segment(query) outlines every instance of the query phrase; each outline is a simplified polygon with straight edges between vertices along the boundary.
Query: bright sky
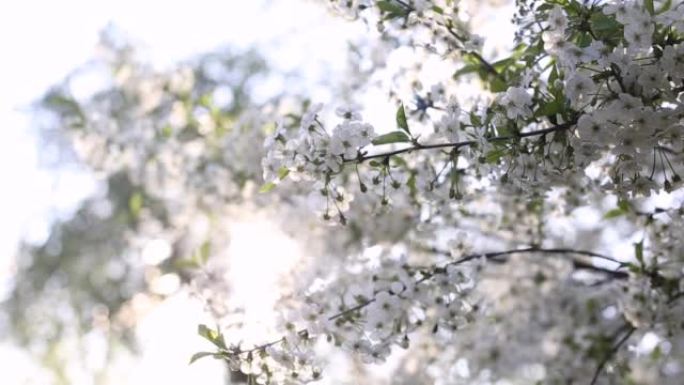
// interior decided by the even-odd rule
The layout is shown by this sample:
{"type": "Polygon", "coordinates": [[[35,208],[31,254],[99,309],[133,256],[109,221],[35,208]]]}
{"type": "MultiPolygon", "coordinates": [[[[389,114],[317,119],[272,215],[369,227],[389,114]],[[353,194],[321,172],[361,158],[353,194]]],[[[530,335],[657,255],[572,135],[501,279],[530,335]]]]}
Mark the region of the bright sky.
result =
{"type": "Polygon", "coordinates": [[[0,254],[5,256],[11,252],[18,238],[28,225],[43,222],[48,207],[67,209],[79,200],[72,188],[78,175],[65,174],[61,184],[38,170],[37,147],[28,126],[27,106],[53,84],[93,56],[99,32],[111,22],[122,30],[141,48],[142,57],[158,67],[168,66],[175,61],[228,44],[243,49],[257,44],[271,59],[271,66],[284,70],[300,69],[314,79],[322,77],[325,69],[342,69],[346,47],[345,38],[359,32],[358,25],[327,17],[325,7],[302,1],[276,1],[267,6],[263,0],[136,1],[132,0],[109,1],[65,0],[59,2],[29,0],[17,2],[3,2],[0,6],[0,46],[3,50],[0,78],[0,160],[0,172],[10,183],[10,188],[5,188],[0,203],[0,211],[4,214],[0,224],[0,254]],[[326,36],[323,42],[317,36],[326,36]]]}

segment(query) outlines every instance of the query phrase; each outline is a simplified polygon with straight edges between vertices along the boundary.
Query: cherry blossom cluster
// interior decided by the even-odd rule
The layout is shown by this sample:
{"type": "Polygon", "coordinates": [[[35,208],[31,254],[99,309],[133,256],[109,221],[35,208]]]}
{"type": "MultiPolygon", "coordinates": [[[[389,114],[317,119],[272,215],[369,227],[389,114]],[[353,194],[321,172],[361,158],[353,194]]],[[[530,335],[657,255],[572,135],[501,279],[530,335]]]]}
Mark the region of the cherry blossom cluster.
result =
{"type": "Polygon", "coordinates": [[[409,334],[420,328],[427,328],[433,333],[452,333],[466,326],[475,319],[478,308],[472,295],[475,285],[477,271],[486,257],[471,256],[439,267],[413,267],[407,264],[405,258],[383,260],[379,266],[364,270],[362,274],[347,277],[341,292],[339,286],[335,285],[316,290],[308,294],[299,309],[289,311],[282,319],[282,338],[249,349],[238,346],[227,346],[218,338],[218,334],[205,333],[205,337],[217,345],[221,351],[213,355],[227,359],[233,369],[254,377],[257,383],[304,383],[321,378],[321,363],[316,359],[315,350],[317,342],[326,341],[356,356],[364,363],[381,363],[385,361],[394,347],[408,348],[410,339],[409,334]]]}
{"type": "MultiPolygon", "coordinates": [[[[611,156],[615,157],[604,176],[605,190],[648,194],[662,185],[671,190],[682,181],[672,162],[684,148],[680,133],[684,108],[678,97],[682,90],[682,44],[669,28],[677,28],[676,17],[683,7],[676,7],[654,17],[635,2],[610,5],[581,8],[571,15],[557,4],[548,11],[548,28],[542,33],[543,51],[533,51],[536,62],[550,61],[551,71],[536,67],[548,82],[537,81],[536,89],[528,78],[498,94],[489,105],[470,113],[461,110],[455,100],[438,107],[432,101],[429,107],[437,111],[433,130],[443,138],[436,143],[411,133],[404,117],[405,128],[376,138],[372,126],[362,122],[357,111],[346,111],[345,120],[328,133],[317,117],[321,107],[316,106],[305,113],[296,132],[291,134],[281,124],[266,145],[269,156],[264,159],[265,177],[268,181],[282,178],[288,171],[308,179],[323,182],[321,189],[329,201],[345,200],[332,182],[350,164],[358,165],[370,159],[379,159],[369,163],[380,171],[370,179],[382,187],[381,200],[387,202],[387,187],[404,188],[426,174],[412,167],[398,167],[396,173],[386,163],[402,152],[420,152],[438,149],[451,150],[448,159],[437,155],[423,155],[419,162],[438,166],[427,186],[449,185],[450,197],[461,197],[460,175],[494,178],[521,186],[531,183],[536,186],[557,185],[564,174],[579,172],[593,162],[611,156]],[[605,24],[624,31],[624,36],[616,43],[613,35],[578,45],[568,38],[577,35],[575,26],[585,20],[587,35],[600,35],[605,24]],[[633,41],[636,28],[650,36],[659,32],[657,49],[633,41]],[[411,143],[400,151],[370,152],[367,147],[371,142],[377,147],[391,143],[411,143]],[[548,156],[551,161],[539,163],[537,156],[548,156]],[[538,141],[519,142],[520,137],[530,137],[538,141]],[[477,164],[488,163],[483,173],[477,164]],[[546,117],[552,124],[540,122],[540,117],[546,117]],[[528,131],[521,130],[518,126],[529,126],[528,131]],[[508,135],[496,135],[502,132],[513,132],[508,135]],[[458,164],[468,164],[467,170],[458,164]]],[[[368,183],[359,175],[360,192],[366,192],[368,183]]],[[[497,70],[482,58],[482,68],[497,70]]]]}
{"type": "MultiPolygon", "coordinates": [[[[682,45],[680,39],[670,37],[666,31],[681,29],[681,23],[672,21],[682,16],[682,7],[673,8],[654,16],[640,2],[618,2],[605,5],[600,12],[584,16],[580,10],[579,18],[589,18],[586,34],[600,35],[605,23],[612,23],[623,31],[623,39],[618,39],[616,44],[610,39],[596,39],[582,47],[568,40],[568,14],[558,5],[549,12],[549,30],[544,32],[543,37],[546,51],[554,57],[566,75],[563,88],[572,108],[582,113],[577,123],[578,163],[584,165],[605,155],[606,150],[618,157],[610,174],[618,190],[648,194],[663,185],[670,190],[681,182],[681,178],[669,159],[682,151],[681,121],[684,108],[679,97],[682,90],[682,68],[675,63],[682,61],[682,45]],[[594,154],[585,156],[590,150],[594,154]]],[[[550,83],[551,92],[556,85],[550,83]]]]}
{"type": "Polygon", "coordinates": [[[331,133],[327,132],[317,118],[323,105],[315,105],[303,114],[298,129],[291,133],[284,127],[283,123],[279,123],[271,137],[267,138],[264,144],[267,154],[263,161],[264,169],[264,179],[270,181],[279,176],[281,170],[285,168],[292,172],[295,178],[299,176],[309,179],[319,179],[328,173],[339,173],[345,161],[351,160],[357,157],[359,149],[369,144],[375,136],[374,128],[370,125],[359,120],[360,116],[357,112],[341,109],[337,111],[344,117],[344,121],[336,126],[331,133]]]}
{"type": "Polygon", "coordinates": [[[326,342],[357,355],[364,363],[383,363],[395,346],[408,347],[417,338],[429,339],[447,330],[463,337],[463,345],[434,342],[449,369],[467,348],[478,347],[467,359],[480,378],[463,376],[448,383],[492,383],[498,378],[516,378],[519,382],[597,383],[615,378],[626,382],[647,373],[671,384],[684,369],[682,348],[665,344],[669,358],[658,361],[656,369],[643,367],[643,357],[629,354],[624,345],[650,333],[682,339],[675,325],[683,313],[684,274],[680,242],[681,210],[641,211],[638,207],[654,195],[681,192],[684,145],[684,5],[667,1],[518,1],[519,43],[508,57],[488,61],[458,19],[457,2],[405,1],[333,1],[355,17],[374,14],[385,36],[417,35],[429,29],[431,46],[397,38],[397,43],[439,54],[454,53],[454,71],[445,80],[471,76],[483,85],[483,98],[464,104],[447,81],[431,88],[428,94],[403,95],[396,113],[396,127],[374,127],[364,121],[358,109],[339,108],[332,129],[320,104],[283,119],[264,143],[264,192],[300,180],[325,220],[335,217],[355,235],[348,244],[374,245],[389,242],[419,254],[429,250],[422,266],[387,257],[378,268],[351,269],[354,259],[341,249],[342,260],[327,265],[332,283],[308,292],[283,320],[282,337],[255,347],[221,346],[216,354],[263,383],[299,383],[320,378],[322,365],[315,354],[315,347],[326,342]],[[629,241],[634,253],[612,257],[594,251],[563,247],[570,242],[561,228],[583,209],[605,212],[602,221],[616,221],[615,229],[575,230],[575,241],[588,249],[606,242],[602,235],[629,241]],[[477,247],[485,264],[442,238],[469,224],[484,241],[477,247]],[[384,237],[372,228],[390,218],[399,229],[384,237]],[[520,349],[535,340],[536,350],[501,355],[504,343],[520,349]],[[540,366],[542,374],[512,373],[523,365],[540,366]],[[618,362],[634,369],[635,373],[620,372],[618,362]],[[589,361],[594,371],[577,374],[589,361]],[[509,256],[518,253],[528,255],[520,260],[509,256]]]}

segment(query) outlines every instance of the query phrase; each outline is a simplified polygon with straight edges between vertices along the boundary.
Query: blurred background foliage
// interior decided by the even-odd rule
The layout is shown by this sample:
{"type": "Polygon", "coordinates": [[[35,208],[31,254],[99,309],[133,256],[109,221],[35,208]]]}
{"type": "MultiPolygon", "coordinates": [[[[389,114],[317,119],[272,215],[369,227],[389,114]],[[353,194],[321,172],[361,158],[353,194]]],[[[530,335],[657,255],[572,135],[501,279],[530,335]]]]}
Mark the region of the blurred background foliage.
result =
{"type": "Polygon", "coordinates": [[[136,349],[132,329],[140,312],[174,292],[191,277],[195,268],[205,263],[211,250],[227,242],[220,215],[226,203],[239,201],[260,179],[260,152],[249,149],[260,142],[267,125],[263,120],[264,111],[249,116],[245,111],[255,107],[250,97],[250,84],[268,71],[264,61],[256,52],[236,52],[226,49],[198,57],[165,72],[155,71],[136,59],[135,51],[114,28],[102,33],[99,57],[47,93],[35,108],[45,146],[56,148],[61,163],[65,157],[85,164],[98,181],[97,193],[83,202],[71,218],[54,223],[45,244],[25,244],[21,247],[10,296],[2,306],[8,311],[10,334],[40,357],[43,363],[53,370],[58,383],[70,383],[65,367],[68,361],[78,359],[70,349],[76,346],[83,361],[89,353],[80,342],[94,333],[106,341],[109,357],[116,348],[136,349]],[[96,73],[105,86],[79,98],[78,82],[83,73],[96,73]]]}

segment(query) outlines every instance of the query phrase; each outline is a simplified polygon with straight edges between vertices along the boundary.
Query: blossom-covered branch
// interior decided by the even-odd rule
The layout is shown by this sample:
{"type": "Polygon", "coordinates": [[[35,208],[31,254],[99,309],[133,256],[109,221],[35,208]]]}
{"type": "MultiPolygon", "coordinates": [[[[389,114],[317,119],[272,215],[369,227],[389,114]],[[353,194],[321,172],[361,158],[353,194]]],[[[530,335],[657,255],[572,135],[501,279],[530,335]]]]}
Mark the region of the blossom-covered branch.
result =
{"type": "Polygon", "coordinates": [[[675,348],[683,337],[679,326],[684,308],[674,301],[684,290],[681,196],[684,167],[684,6],[667,1],[517,1],[515,44],[508,56],[489,61],[482,49],[482,39],[467,26],[472,17],[457,2],[435,0],[333,1],[334,8],[377,27],[385,43],[415,51],[420,63],[435,57],[453,68],[428,88],[420,82],[420,66],[400,73],[388,86],[396,104],[395,127],[381,133],[363,117],[363,109],[345,104],[334,110],[338,118],[328,119],[322,104],[306,104],[302,109],[282,117],[265,143],[263,192],[295,186],[309,204],[325,220],[337,219],[349,232],[322,269],[313,269],[317,284],[301,285],[302,299],[285,315],[279,331],[286,336],[253,348],[221,348],[220,357],[267,383],[306,382],[320,378],[321,364],[311,345],[323,339],[368,363],[384,362],[395,346],[407,348],[413,338],[430,342],[420,369],[426,374],[438,366],[444,374],[459,366],[460,378],[439,379],[448,384],[492,383],[500,379],[528,383],[598,383],[602,376],[637,382],[630,371],[610,373],[603,368],[616,356],[645,367],[643,358],[619,348],[638,336],[657,335],[657,342],[672,339],[658,354],[678,362],[676,371],[659,356],[656,369],[638,367],[664,384],[676,384],[684,354],[675,348]],[[481,86],[481,96],[468,100],[460,92],[465,84],[481,86]],[[614,258],[586,250],[628,250],[633,245],[633,254],[614,258]],[[646,213],[636,208],[652,206],[654,194],[670,204],[646,213]],[[503,251],[474,254],[472,250],[493,247],[492,239],[503,251]],[[510,257],[517,254],[534,256],[521,261],[510,257]],[[426,254],[417,245],[435,245],[426,254]],[[598,369],[587,374],[588,361],[598,369]],[[515,245],[545,245],[518,249],[515,245]]]}
{"type": "MultiPolygon", "coordinates": [[[[377,153],[369,154],[362,149],[355,158],[349,159],[344,159],[344,162],[362,162],[371,159],[387,157],[420,150],[439,149],[448,149],[457,150],[462,147],[478,145],[481,141],[471,140],[445,143],[427,144],[421,144],[416,142],[412,146],[383,153],[377,153]]],[[[523,138],[546,135],[554,132],[569,129],[577,122],[568,122],[550,127],[538,130],[523,132],[516,135],[507,135],[489,138],[484,138],[485,141],[491,143],[510,141],[523,138]]]]}

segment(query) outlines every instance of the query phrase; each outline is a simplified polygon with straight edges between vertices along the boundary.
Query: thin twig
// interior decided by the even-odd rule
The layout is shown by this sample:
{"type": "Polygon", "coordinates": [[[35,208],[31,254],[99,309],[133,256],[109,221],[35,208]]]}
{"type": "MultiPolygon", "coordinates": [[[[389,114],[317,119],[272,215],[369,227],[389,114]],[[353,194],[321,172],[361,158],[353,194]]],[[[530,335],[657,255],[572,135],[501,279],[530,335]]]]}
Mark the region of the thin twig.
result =
{"type": "MultiPolygon", "coordinates": [[[[618,269],[628,265],[627,263],[619,261],[611,257],[589,251],[563,248],[554,248],[550,249],[536,248],[527,248],[500,252],[488,253],[476,255],[476,258],[485,258],[494,262],[499,262],[498,257],[511,255],[517,253],[522,253],[569,254],[573,254],[597,258],[613,263],[618,264],[618,269]]],[[[584,261],[572,259],[574,267],[580,269],[592,270],[610,275],[614,278],[620,279],[624,279],[629,276],[626,272],[600,267],[584,261]]],[[[443,255],[450,256],[451,252],[434,248],[432,248],[425,251],[443,255]]],[[[471,255],[451,263],[458,264],[471,260],[471,255]]]]}
{"type": "Polygon", "coordinates": [[[631,325],[625,324],[627,331],[624,335],[612,348],[605,356],[599,364],[595,372],[590,385],[595,385],[598,378],[605,366],[608,362],[617,352],[620,348],[629,338],[634,332],[637,329],[631,325]]]}
{"type": "MultiPolygon", "coordinates": [[[[621,329],[617,332],[613,339],[617,337],[618,335],[624,331],[627,333],[616,343],[608,354],[604,358],[599,364],[595,372],[590,385],[594,385],[597,381],[599,376],[607,363],[618,351],[621,347],[629,338],[636,330],[636,327],[625,323],[621,329]]],[[[682,298],[684,298],[684,291],[681,291],[674,294],[668,299],[667,304],[670,305],[682,298]]]]}
{"type": "MultiPolygon", "coordinates": [[[[501,80],[505,82],[506,80],[504,76],[496,70],[497,69],[477,52],[472,50],[467,52],[477,59],[484,68],[488,72],[501,80]]],[[[459,41],[463,43],[464,38],[456,33],[451,27],[446,27],[447,31],[459,41]]]]}
{"type": "Polygon", "coordinates": [[[621,267],[626,265],[626,264],[611,257],[590,251],[584,250],[578,250],[566,248],[551,248],[547,249],[543,248],[530,247],[530,248],[510,250],[504,251],[470,255],[450,263],[451,264],[459,264],[474,259],[484,257],[489,259],[491,258],[518,253],[538,253],[561,254],[572,254],[583,255],[597,258],[612,262],[617,264],[621,267]]]}
{"type": "Polygon", "coordinates": [[[503,81],[506,81],[505,77],[495,69],[495,67],[481,56],[478,52],[474,51],[468,51],[468,53],[475,57],[487,71],[496,77],[503,81]]]}
{"type": "MultiPolygon", "coordinates": [[[[599,258],[619,264],[624,267],[624,263],[616,260],[610,257],[589,251],[558,248],[551,249],[529,248],[524,249],[519,249],[496,252],[472,254],[452,262],[441,268],[442,269],[450,265],[458,265],[483,257],[488,259],[520,253],[527,253],[576,254],[599,258]]],[[[327,320],[332,321],[362,309],[375,302],[375,298],[371,298],[352,307],[328,317],[327,320]]],[[[238,350],[227,352],[232,355],[240,355],[262,350],[284,341],[285,337],[255,347],[247,350],[238,350]]],[[[432,278],[436,274],[429,274],[416,281],[416,285],[422,283],[432,278]]],[[[305,336],[309,333],[307,329],[303,329],[297,332],[301,336],[305,336]]],[[[619,271],[613,271],[613,274],[627,274],[619,271]]],[[[437,271],[437,267],[432,268],[437,271]]]]}

